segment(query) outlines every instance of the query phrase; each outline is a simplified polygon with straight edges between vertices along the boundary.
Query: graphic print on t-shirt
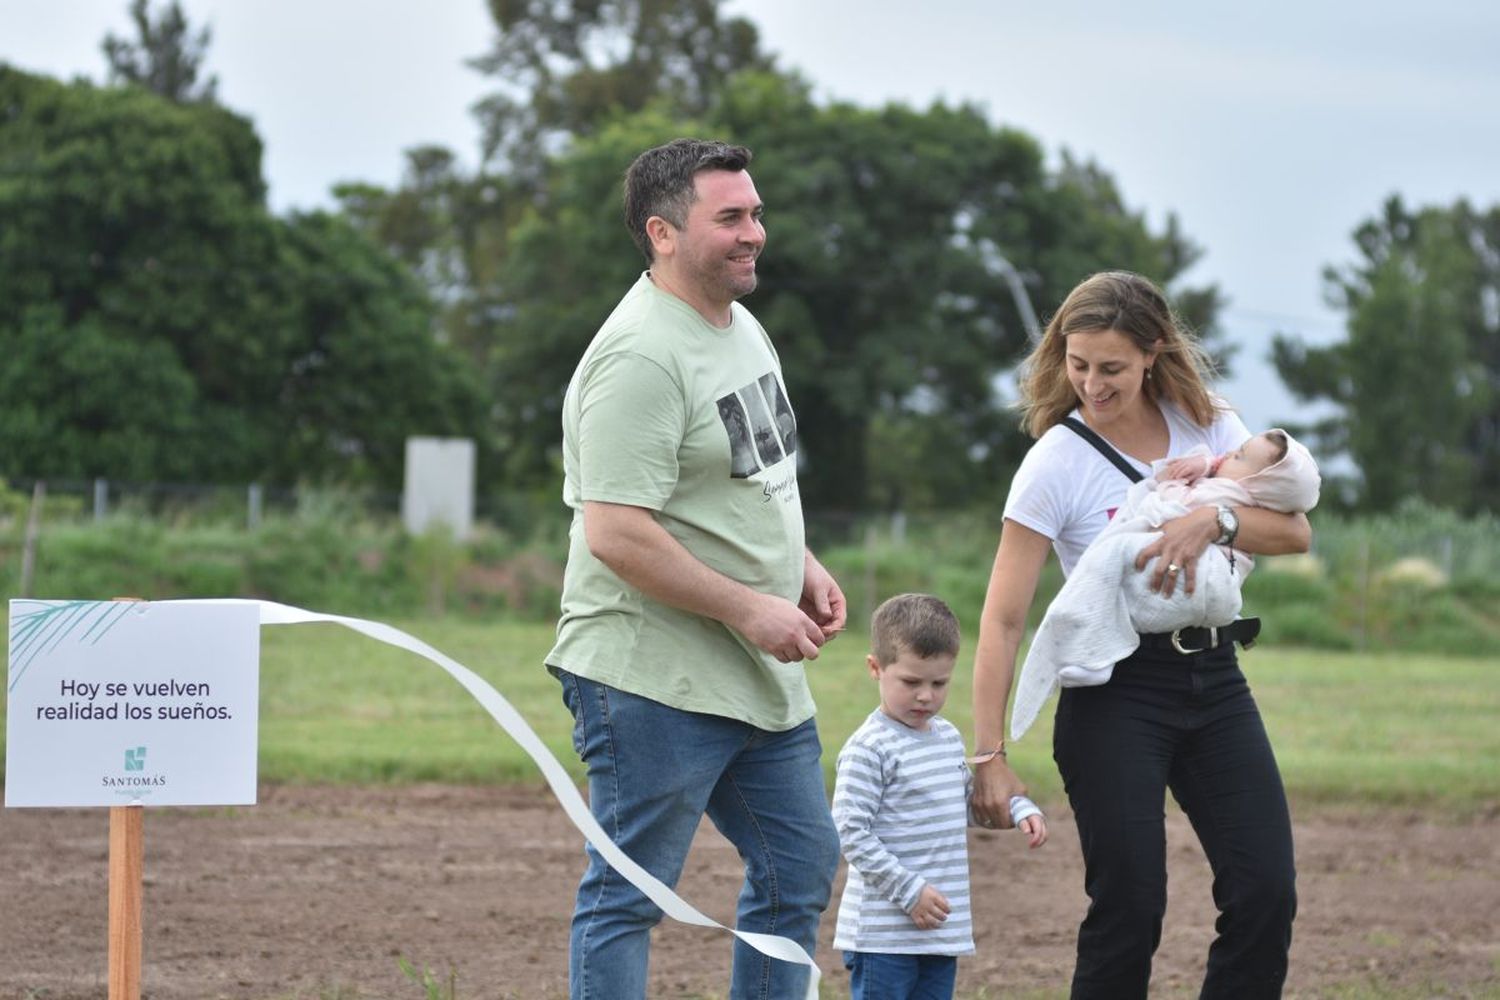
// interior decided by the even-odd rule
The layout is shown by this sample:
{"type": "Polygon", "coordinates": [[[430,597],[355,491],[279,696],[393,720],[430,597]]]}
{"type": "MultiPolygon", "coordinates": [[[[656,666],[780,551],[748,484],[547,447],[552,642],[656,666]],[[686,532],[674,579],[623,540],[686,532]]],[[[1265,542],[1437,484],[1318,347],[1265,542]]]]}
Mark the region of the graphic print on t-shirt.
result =
{"type": "Polygon", "coordinates": [[[758,470],[746,415],[737,395],[729,394],[717,400],[719,414],[728,434],[731,452],[731,478],[747,478],[758,470]]]}
{"type": "Polygon", "coordinates": [[[728,435],[731,453],[731,478],[747,478],[796,453],[796,421],[789,404],[773,372],[768,372],[759,378],[716,400],[719,413],[728,435]]]}

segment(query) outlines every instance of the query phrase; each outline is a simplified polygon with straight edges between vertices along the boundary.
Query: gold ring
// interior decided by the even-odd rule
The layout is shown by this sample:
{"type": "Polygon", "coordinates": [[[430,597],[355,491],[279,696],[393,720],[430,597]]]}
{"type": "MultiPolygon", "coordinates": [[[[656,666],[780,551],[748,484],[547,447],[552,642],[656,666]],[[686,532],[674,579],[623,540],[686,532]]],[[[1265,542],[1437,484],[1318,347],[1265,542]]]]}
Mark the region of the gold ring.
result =
{"type": "Polygon", "coordinates": [[[1174,575],[1180,572],[1180,567],[1175,564],[1168,564],[1167,572],[1174,575]]]}

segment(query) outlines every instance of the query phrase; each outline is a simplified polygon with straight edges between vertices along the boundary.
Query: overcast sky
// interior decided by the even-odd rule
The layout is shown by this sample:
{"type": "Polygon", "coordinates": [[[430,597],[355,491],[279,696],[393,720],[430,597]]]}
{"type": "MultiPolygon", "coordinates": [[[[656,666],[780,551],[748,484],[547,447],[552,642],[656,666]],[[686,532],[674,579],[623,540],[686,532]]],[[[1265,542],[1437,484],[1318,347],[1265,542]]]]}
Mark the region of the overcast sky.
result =
{"type": "MultiPolygon", "coordinates": [[[[1054,158],[1062,148],[1097,161],[1117,178],[1127,203],[1159,226],[1170,211],[1207,253],[1190,278],[1218,282],[1230,298],[1225,328],[1242,347],[1238,376],[1223,387],[1254,428],[1296,418],[1296,409],[1262,361],[1276,330],[1324,341],[1341,336],[1341,318],[1322,303],[1322,267],[1352,260],[1351,230],[1397,191],[1411,204],[1449,203],[1461,195],[1484,207],[1500,201],[1500,4],[1463,0],[1297,0],[1228,5],[1181,0],[1051,3],[969,0],[728,0],[725,9],[757,23],[766,47],[812,82],[820,96],[871,105],[897,100],[922,107],[937,99],[978,102],[995,122],[1029,131],[1054,158]]],[[[344,179],[396,184],[405,148],[425,142],[447,145],[472,167],[478,132],[467,109],[487,88],[463,60],[483,52],[494,30],[481,0],[181,0],[192,24],[214,29],[208,68],[220,78],[220,100],[253,119],[266,147],[266,171],[275,210],[329,205],[329,186],[344,179]]],[[[0,61],[65,78],[104,76],[99,44],[107,31],[129,36],[128,0],[0,0],[0,61]]],[[[1024,268],[1024,248],[1008,248],[1011,259],[1024,268]]]]}

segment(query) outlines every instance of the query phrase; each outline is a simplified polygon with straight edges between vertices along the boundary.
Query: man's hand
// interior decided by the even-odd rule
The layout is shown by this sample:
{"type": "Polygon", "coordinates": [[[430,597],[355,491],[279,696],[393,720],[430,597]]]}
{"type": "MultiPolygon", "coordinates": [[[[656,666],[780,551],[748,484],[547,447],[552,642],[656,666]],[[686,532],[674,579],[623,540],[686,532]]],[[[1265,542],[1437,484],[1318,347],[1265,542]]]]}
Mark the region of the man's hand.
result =
{"type": "Polygon", "coordinates": [[[808,550],[805,556],[804,585],[798,608],[819,627],[825,640],[830,638],[845,627],[847,616],[847,608],[845,596],[832,576],[808,550]]]}
{"type": "Polygon", "coordinates": [[[929,884],[924,886],[915,905],[909,915],[917,927],[924,930],[935,929],[941,926],[946,920],[950,911],[950,904],[943,894],[929,884]]]}
{"type": "Polygon", "coordinates": [[[729,623],[757,647],[773,655],[782,663],[816,659],[827,637],[816,621],[800,608],[781,598],[757,593],[741,617],[729,623]]]}
{"type": "Polygon", "coordinates": [[[843,627],[845,614],[843,594],[823,567],[806,552],[803,598],[820,618],[816,618],[787,599],[758,592],[709,568],[662,528],[653,511],[633,506],[589,501],[584,504],[584,531],[591,553],[627,583],[659,602],[727,624],[756,646],[786,663],[815,658],[829,635],[843,627]]]}

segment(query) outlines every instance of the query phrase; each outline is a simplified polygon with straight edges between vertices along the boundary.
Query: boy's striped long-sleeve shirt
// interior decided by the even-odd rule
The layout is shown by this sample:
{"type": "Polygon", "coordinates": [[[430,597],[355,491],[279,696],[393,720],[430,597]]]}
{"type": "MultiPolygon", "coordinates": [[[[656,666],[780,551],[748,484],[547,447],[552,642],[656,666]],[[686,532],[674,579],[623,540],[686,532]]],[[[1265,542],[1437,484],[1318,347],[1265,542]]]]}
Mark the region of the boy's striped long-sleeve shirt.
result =
{"type": "Polygon", "coordinates": [[[834,946],[837,950],[900,954],[966,955],[974,952],[970,906],[966,835],[971,778],[962,737],[950,722],[935,716],[925,731],[914,730],[875,710],[851,737],[839,754],[832,812],[849,870],[839,908],[834,946]],[[920,930],[907,914],[929,882],[947,898],[952,909],[939,928],[920,930]]]}

